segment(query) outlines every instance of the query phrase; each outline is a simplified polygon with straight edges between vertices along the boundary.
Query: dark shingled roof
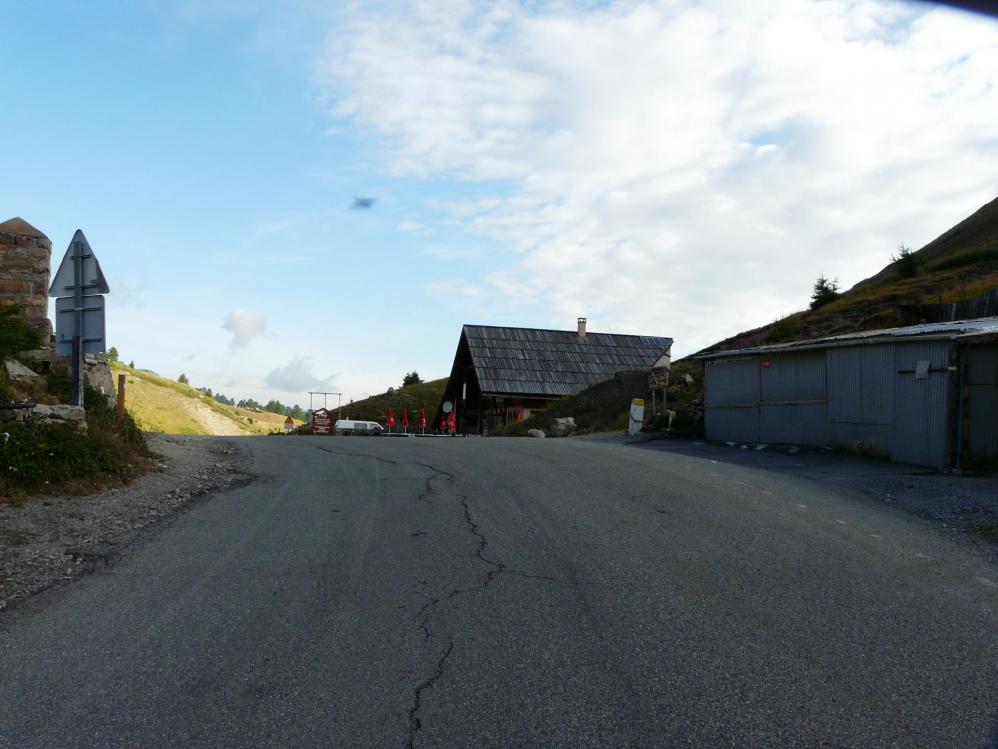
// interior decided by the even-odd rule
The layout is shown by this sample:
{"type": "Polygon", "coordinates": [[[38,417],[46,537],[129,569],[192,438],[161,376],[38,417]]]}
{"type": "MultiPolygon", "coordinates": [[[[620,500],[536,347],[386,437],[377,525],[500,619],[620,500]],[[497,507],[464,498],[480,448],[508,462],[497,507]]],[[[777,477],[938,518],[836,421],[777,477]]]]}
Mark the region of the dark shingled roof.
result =
{"type": "Polygon", "coordinates": [[[573,395],[594,384],[610,379],[619,371],[631,369],[649,369],[671,348],[672,338],[599,333],[589,333],[583,337],[573,331],[465,325],[462,332],[467,341],[482,393],[551,396],[573,395]]]}

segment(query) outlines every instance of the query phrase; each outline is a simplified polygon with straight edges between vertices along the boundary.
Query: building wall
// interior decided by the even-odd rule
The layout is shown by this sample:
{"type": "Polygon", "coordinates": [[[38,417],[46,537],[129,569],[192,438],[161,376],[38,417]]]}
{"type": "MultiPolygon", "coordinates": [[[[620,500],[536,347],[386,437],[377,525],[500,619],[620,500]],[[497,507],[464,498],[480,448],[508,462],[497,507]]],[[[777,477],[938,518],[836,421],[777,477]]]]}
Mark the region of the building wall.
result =
{"type": "Polygon", "coordinates": [[[894,461],[942,468],[947,465],[952,425],[950,421],[951,384],[955,373],[949,371],[951,344],[947,342],[894,344],[894,386],[890,457],[894,461]],[[917,379],[915,371],[919,361],[931,362],[927,378],[917,379]]]}
{"type": "Polygon", "coordinates": [[[42,337],[41,344],[43,348],[49,346],[53,327],[48,318],[48,290],[50,274],[51,243],[46,236],[23,221],[13,219],[0,225],[0,304],[16,303],[23,307],[25,320],[40,331],[42,337]]]}
{"type": "Polygon", "coordinates": [[[757,356],[736,360],[708,362],[705,371],[705,418],[707,434],[712,439],[743,442],[770,442],[787,444],[824,445],[828,443],[827,392],[824,351],[787,354],[776,356],[757,356]]]}
{"type": "MultiPolygon", "coordinates": [[[[913,342],[868,345],[705,362],[705,425],[707,438],[726,441],[811,445],[834,445],[863,453],[878,454],[896,461],[941,468],[947,466],[954,425],[951,408],[954,373],[949,371],[951,346],[949,342],[913,342]],[[916,377],[918,362],[929,362],[926,377],[916,377]]],[[[994,417],[998,403],[998,349],[992,346],[992,352],[978,355],[976,377],[983,382],[975,390],[972,411],[979,412],[971,441],[981,449],[998,453],[998,418],[994,417]]]]}
{"type": "Polygon", "coordinates": [[[983,346],[971,346],[968,355],[967,398],[968,414],[968,442],[969,458],[989,458],[998,456],[998,345],[983,346]]]}
{"type": "Polygon", "coordinates": [[[895,366],[894,345],[828,349],[827,354],[827,367],[829,387],[829,413],[830,441],[832,445],[863,453],[889,457],[891,453],[891,427],[893,416],[895,366]]]}

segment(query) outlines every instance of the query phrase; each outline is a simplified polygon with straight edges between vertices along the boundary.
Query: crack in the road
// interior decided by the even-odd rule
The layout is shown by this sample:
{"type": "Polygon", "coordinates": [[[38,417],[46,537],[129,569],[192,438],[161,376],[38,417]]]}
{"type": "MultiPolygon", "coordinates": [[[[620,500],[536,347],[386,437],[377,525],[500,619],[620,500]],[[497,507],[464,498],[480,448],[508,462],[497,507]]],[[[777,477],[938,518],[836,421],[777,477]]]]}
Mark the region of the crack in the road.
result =
{"type": "Polygon", "coordinates": [[[414,700],[409,712],[410,727],[407,745],[408,749],[415,749],[416,738],[422,727],[421,713],[423,692],[433,686],[444,675],[444,665],[453,651],[454,644],[452,638],[448,636],[448,645],[442,656],[437,663],[434,673],[418,685],[414,691],[414,700]]]}

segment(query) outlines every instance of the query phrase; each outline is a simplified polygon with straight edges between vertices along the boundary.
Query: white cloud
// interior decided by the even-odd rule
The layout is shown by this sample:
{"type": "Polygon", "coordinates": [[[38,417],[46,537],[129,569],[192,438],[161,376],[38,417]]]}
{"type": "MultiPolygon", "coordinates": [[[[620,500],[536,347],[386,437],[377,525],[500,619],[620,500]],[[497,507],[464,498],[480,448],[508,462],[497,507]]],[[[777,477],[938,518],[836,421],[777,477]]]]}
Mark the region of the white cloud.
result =
{"type": "Polygon", "coordinates": [[[311,360],[307,357],[301,357],[292,360],[285,366],[273,369],[266,376],[265,381],[267,386],[287,393],[300,393],[310,391],[330,390],[334,383],[333,375],[322,377],[314,375],[311,370],[311,360]]]}
{"type": "Polygon", "coordinates": [[[592,8],[465,1],[371,8],[341,17],[315,70],[337,116],[363,127],[382,147],[387,171],[418,176],[486,181],[497,186],[493,196],[450,208],[449,214],[474,232],[504,242],[511,253],[492,262],[487,282],[518,304],[541,304],[558,321],[585,312],[618,330],[673,335],[681,353],[805,305],[813,278],[823,272],[850,284],[880,269],[901,240],[918,247],[994,196],[998,157],[993,115],[998,109],[998,22],[952,10],[866,0],[821,2],[627,2],[592,8]]]}
{"type": "Polygon", "coordinates": [[[404,220],[399,224],[398,229],[403,232],[424,235],[432,233],[432,230],[424,225],[414,221],[408,220],[404,220]]]}
{"type": "Polygon", "coordinates": [[[264,317],[243,309],[234,309],[223,320],[222,327],[231,333],[232,337],[229,346],[230,350],[247,348],[252,339],[266,331],[266,321],[264,317]]]}

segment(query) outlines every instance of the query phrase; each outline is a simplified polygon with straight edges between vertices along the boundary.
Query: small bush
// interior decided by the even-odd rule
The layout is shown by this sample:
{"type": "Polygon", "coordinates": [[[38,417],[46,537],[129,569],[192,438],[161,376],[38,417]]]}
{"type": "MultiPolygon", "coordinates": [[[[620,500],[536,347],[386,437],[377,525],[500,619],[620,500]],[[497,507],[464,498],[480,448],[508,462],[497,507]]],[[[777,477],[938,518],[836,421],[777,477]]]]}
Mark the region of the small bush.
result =
{"type": "Polygon", "coordinates": [[[16,304],[1,304],[0,309],[0,356],[8,357],[21,352],[37,348],[40,344],[40,334],[38,330],[25,323],[22,317],[23,308],[16,304]]]}
{"type": "Polygon", "coordinates": [[[836,300],[839,296],[838,279],[831,280],[822,275],[815,282],[811,299],[810,308],[813,310],[824,306],[836,300]]]}
{"type": "Polygon", "coordinates": [[[891,261],[898,272],[900,277],[905,279],[914,277],[918,273],[920,265],[920,259],[911,250],[902,243],[899,246],[897,255],[891,257],[891,261]]]}
{"type": "Polygon", "coordinates": [[[5,445],[0,446],[0,495],[8,496],[19,491],[55,490],[61,484],[81,479],[107,479],[127,480],[137,475],[148,453],[141,430],[128,413],[119,421],[115,411],[98,391],[88,388],[86,395],[87,433],[66,425],[38,423],[8,423],[2,428],[9,436],[5,445]]]}

